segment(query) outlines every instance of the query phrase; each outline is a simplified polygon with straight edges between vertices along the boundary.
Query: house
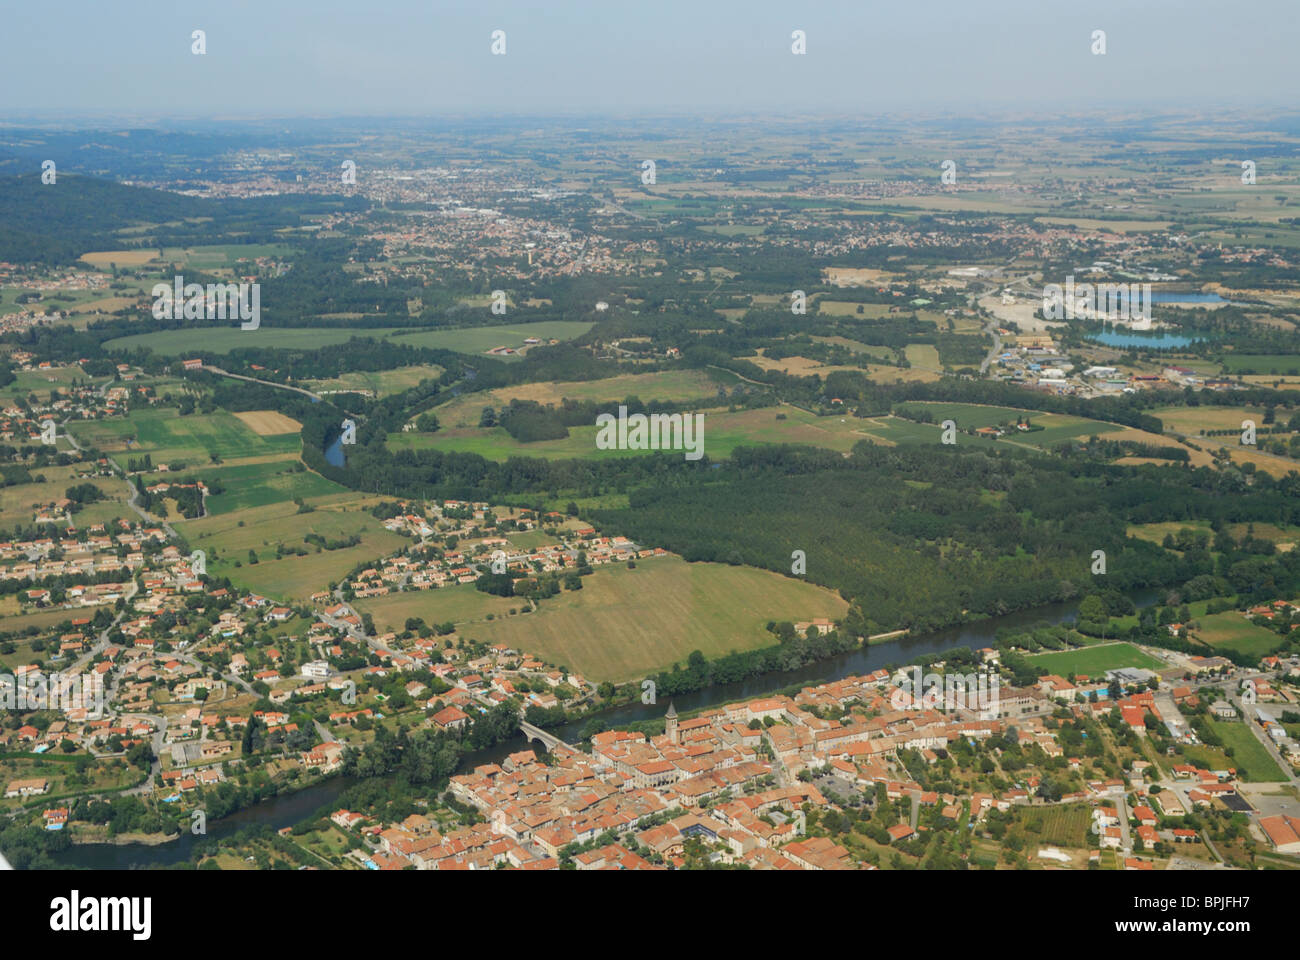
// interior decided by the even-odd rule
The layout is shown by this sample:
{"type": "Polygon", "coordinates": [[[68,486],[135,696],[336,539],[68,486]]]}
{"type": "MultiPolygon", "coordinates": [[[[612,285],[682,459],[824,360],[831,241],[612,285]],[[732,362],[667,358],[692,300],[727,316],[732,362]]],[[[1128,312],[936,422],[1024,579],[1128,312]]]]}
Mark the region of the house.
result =
{"type": "Polygon", "coordinates": [[[469,716],[455,706],[448,706],[431,717],[432,721],[439,727],[445,730],[454,730],[458,731],[464,728],[469,722],[469,716]]]}
{"type": "Polygon", "coordinates": [[[6,788],[4,798],[36,796],[48,792],[49,784],[45,778],[31,778],[11,781],[6,788]]]}

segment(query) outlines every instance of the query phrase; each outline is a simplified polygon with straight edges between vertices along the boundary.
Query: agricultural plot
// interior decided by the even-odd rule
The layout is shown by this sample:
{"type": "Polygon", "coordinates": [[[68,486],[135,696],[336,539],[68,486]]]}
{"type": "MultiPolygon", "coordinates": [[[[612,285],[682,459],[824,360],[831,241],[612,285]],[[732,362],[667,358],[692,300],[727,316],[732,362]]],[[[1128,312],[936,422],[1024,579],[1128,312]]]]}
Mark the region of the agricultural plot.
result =
{"type": "Polygon", "coordinates": [[[300,442],[296,434],[260,435],[234,415],[223,411],[210,414],[197,414],[181,417],[174,408],[147,408],[131,413],[127,418],[73,423],[69,428],[79,443],[93,445],[103,452],[130,455],[150,454],[155,464],[183,461],[192,466],[207,463],[213,455],[222,459],[298,453],[300,442]]]}
{"type": "Polygon", "coordinates": [[[1230,374],[1242,373],[1300,375],[1300,355],[1270,355],[1228,354],[1225,358],[1225,364],[1230,374]]]}
{"type": "Polygon", "coordinates": [[[301,385],[314,392],[331,391],[353,391],[368,392],[380,398],[401,392],[427,379],[435,379],[443,373],[443,368],[436,365],[416,365],[380,371],[367,371],[349,372],[333,379],[301,381],[301,385]]]}
{"type": "Polygon", "coordinates": [[[1217,649],[1234,651],[1256,657],[1263,657],[1285,642],[1285,638],[1264,627],[1249,621],[1239,611],[1227,611],[1197,618],[1199,628],[1193,632],[1196,637],[1217,649]]]}
{"type": "Polygon", "coordinates": [[[1235,768],[1243,782],[1284,782],[1287,778],[1267,750],[1256,738],[1246,722],[1227,722],[1206,718],[1210,729],[1222,739],[1224,747],[1232,750],[1232,757],[1228,756],[1223,748],[1201,745],[1188,746],[1184,748],[1184,755],[1191,762],[1208,769],[1235,768]]]}
{"type": "Polygon", "coordinates": [[[543,405],[559,405],[563,399],[614,403],[632,396],[646,402],[654,401],[707,399],[717,396],[718,382],[706,372],[695,370],[676,370],[642,374],[627,374],[601,380],[568,382],[548,382],[524,384],[464,395],[433,409],[443,428],[477,427],[482,409],[489,406],[498,411],[509,404],[512,399],[537,402],[543,405]]]}
{"type": "MultiPolygon", "coordinates": [[[[186,476],[195,476],[207,483],[218,482],[225,489],[206,498],[206,511],[210,516],[276,503],[288,502],[298,498],[307,499],[341,493],[345,488],[307,469],[295,458],[283,458],[197,469],[185,472],[186,476]]],[[[168,475],[150,476],[150,483],[168,475]]]]}
{"type": "MultiPolygon", "coordinates": [[[[746,567],[686,562],[676,557],[661,557],[637,563],[635,570],[622,566],[602,568],[583,580],[584,588],[543,602],[537,612],[480,622],[459,629],[463,635],[491,643],[502,642],[578,671],[593,680],[625,681],[645,676],[686,659],[696,648],[710,657],[767,646],[773,641],[764,628],[767,620],[800,620],[818,616],[840,618],[848,606],[837,594],[805,582],[746,567]]],[[[425,606],[409,606],[431,623],[453,618],[437,594],[454,594],[456,588],[417,595],[427,599],[425,606]]],[[[521,602],[491,598],[495,607],[521,606],[521,602]]],[[[391,623],[397,620],[391,609],[384,612],[391,623]]],[[[363,608],[373,609],[383,601],[372,601],[363,608]]]]}
{"type": "MultiPolygon", "coordinates": [[[[872,437],[863,427],[864,421],[849,417],[820,417],[795,407],[783,406],[741,411],[704,411],[704,455],[714,459],[727,458],[736,447],[770,443],[803,444],[849,452],[856,442],[872,437]]],[[[648,455],[653,451],[627,450],[598,450],[595,443],[598,428],[594,425],[569,428],[569,438],[520,444],[502,428],[440,430],[435,434],[395,433],[388,435],[390,449],[432,449],[475,453],[489,459],[503,461],[513,456],[534,457],[549,459],[598,458],[648,455]]]]}
{"type": "Polygon", "coordinates": [[[296,505],[285,501],[242,509],[235,516],[219,513],[184,523],[184,532],[191,547],[207,552],[209,573],[230,578],[237,586],[281,600],[300,601],[342,577],[359,563],[374,561],[401,548],[408,540],[383,528],[382,523],[366,512],[376,499],[346,492],[307,500],[313,511],[299,514],[296,505]],[[308,534],[316,534],[328,540],[346,540],[355,535],[361,538],[357,545],[334,550],[320,550],[303,540],[308,534]],[[310,551],[304,556],[287,556],[275,559],[278,544],[310,551]],[[260,559],[255,565],[249,562],[250,550],[260,559]]]}
{"type": "MultiPolygon", "coordinates": [[[[391,338],[396,342],[413,346],[445,349],[468,354],[480,354],[499,346],[509,347],[517,350],[525,347],[525,339],[537,338],[545,342],[554,339],[561,341],[572,339],[586,333],[594,324],[584,321],[539,321],[541,322],[432,330],[403,334],[391,338]]],[[[499,359],[509,359],[520,356],[516,354],[502,355],[499,359]]]]}
{"type": "Polygon", "coordinates": [[[164,357],[191,356],[199,353],[222,355],[234,350],[254,346],[269,349],[311,349],[340,344],[359,337],[382,338],[393,332],[396,328],[357,329],[353,328],[276,327],[265,322],[257,331],[243,331],[236,325],[216,326],[193,329],[167,330],[133,335],[108,341],[105,345],[108,350],[147,350],[164,357]]]}
{"type": "Polygon", "coordinates": [[[1263,408],[1239,407],[1198,406],[1194,407],[1168,407],[1151,409],[1150,413],[1162,421],[1165,431],[1187,434],[1200,434],[1207,430],[1224,430],[1241,431],[1243,420],[1251,420],[1258,426],[1264,426],[1264,412],[1263,408]]]}
{"type": "Polygon", "coordinates": [[[988,405],[930,402],[910,402],[896,406],[895,412],[904,416],[909,411],[923,410],[931,415],[936,424],[951,418],[962,430],[996,426],[1012,426],[1020,419],[1044,429],[1009,434],[1008,438],[1020,443],[1046,448],[1066,439],[1123,430],[1119,425],[1079,417],[988,405]]]}

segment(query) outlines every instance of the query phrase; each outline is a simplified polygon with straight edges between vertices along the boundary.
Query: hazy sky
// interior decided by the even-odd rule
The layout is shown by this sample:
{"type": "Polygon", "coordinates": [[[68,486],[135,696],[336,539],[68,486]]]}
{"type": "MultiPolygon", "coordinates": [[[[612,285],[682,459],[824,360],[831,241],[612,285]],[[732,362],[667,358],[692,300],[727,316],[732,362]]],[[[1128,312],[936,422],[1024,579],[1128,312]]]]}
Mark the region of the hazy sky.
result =
{"type": "Polygon", "coordinates": [[[1294,106],[1300,86],[1300,0],[1262,0],[1241,4],[1217,0],[942,0],[650,0],[452,1],[406,0],[0,0],[0,121],[65,114],[236,116],[480,113],[885,112],[911,108],[979,114],[982,108],[1105,107],[1294,106]],[[1094,29],[1106,30],[1107,54],[1095,57],[1090,50],[1094,29]],[[491,55],[491,32],[506,30],[507,55],[491,55]],[[206,30],[207,55],[191,54],[192,30],[206,30]],[[791,31],[806,31],[807,55],[791,54],[791,31]]]}

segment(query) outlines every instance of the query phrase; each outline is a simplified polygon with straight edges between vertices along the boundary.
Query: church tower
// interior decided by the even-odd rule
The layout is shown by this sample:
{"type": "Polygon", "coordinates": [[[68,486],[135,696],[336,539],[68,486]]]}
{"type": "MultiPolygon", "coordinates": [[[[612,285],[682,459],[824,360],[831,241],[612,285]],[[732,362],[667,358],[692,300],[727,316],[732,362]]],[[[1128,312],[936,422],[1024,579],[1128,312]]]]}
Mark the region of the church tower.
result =
{"type": "Polygon", "coordinates": [[[672,701],[671,701],[665,716],[665,734],[670,741],[675,744],[679,743],[678,725],[677,714],[672,701]]]}

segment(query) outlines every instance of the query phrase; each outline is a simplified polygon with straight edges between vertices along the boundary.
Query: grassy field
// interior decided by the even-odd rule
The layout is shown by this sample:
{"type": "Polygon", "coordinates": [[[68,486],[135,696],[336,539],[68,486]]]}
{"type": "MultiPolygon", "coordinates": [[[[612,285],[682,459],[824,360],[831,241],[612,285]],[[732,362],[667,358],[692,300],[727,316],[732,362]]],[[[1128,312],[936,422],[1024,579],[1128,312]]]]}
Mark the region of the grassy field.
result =
{"type": "Polygon", "coordinates": [[[368,391],[379,397],[389,396],[417,385],[422,380],[436,378],[442,374],[443,368],[436,365],[419,365],[396,368],[391,370],[348,372],[336,378],[325,380],[302,380],[301,385],[315,392],[341,390],[368,391]]]}
{"type": "Polygon", "coordinates": [[[655,400],[691,400],[717,397],[718,383],[707,372],[696,370],[671,370],[644,374],[627,374],[600,380],[569,382],[548,382],[524,384],[461,396],[433,409],[443,428],[477,428],[482,409],[489,406],[497,410],[509,405],[511,399],[537,402],[544,405],[556,405],[566,398],[577,401],[616,402],[633,396],[647,402],[655,400]]]}
{"type": "Polygon", "coordinates": [[[148,350],[165,357],[191,356],[197,353],[226,354],[232,350],[254,346],[267,349],[311,349],[344,343],[358,337],[381,338],[393,333],[396,328],[379,328],[360,331],[350,328],[280,328],[264,325],[255,331],[244,331],[235,326],[218,326],[196,329],[170,330],[132,335],[108,341],[107,349],[148,350]]]}
{"type": "MultiPolygon", "coordinates": [[[[584,321],[542,321],[533,323],[510,324],[452,329],[440,329],[403,334],[393,338],[395,342],[416,346],[451,350],[462,353],[479,354],[499,346],[523,348],[525,339],[535,337],[545,341],[552,339],[563,341],[575,338],[587,332],[594,324],[584,321]]],[[[518,358],[517,353],[500,359],[518,358]]]]}
{"type": "MultiPolygon", "coordinates": [[[[172,330],[133,335],[109,341],[109,349],[147,349],[163,356],[188,356],[198,353],[225,354],[234,349],[255,346],[263,348],[311,348],[344,343],[357,337],[388,338],[400,328],[359,329],[350,327],[286,327],[278,328],[271,324],[254,331],[244,331],[235,326],[216,326],[199,329],[172,330]]],[[[583,321],[543,321],[537,323],[437,329],[415,332],[404,332],[393,338],[395,342],[474,354],[480,354],[496,346],[522,347],[526,338],[570,340],[588,331],[593,324],[583,321]]],[[[500,359],[518,358],[518,353],[500,359]]]]}
{"type": "Polygon", "coordinates": [[[307,500],[316,510],[300,515],[294,503],[282,502],[248,507],[233,515],[216,515],[185,522],[183,530],[192,548],[208,552],[208,571],[217,576],[227,576],[239,587],[282,600],[303,600],[337,580],[358,564],[375,560],[399,550],[408,540],[387,530],[364,509],[375,502],[375,498],[346,492],[307,500]],[[360,536],[358,545],[335,550],[321,550],[303,541],[312,532],[332,541],[360,536]],[[276,548],[279,543],[311,551],[305,556],[287,556],[276,560],[276,548]],[[260,558],[257,564],[248,563],[250,550],[260,558]]]}
{"type": "Polygon", "coordinates": [[[961,429],[976,429],[989,426],[1010,425],[1027,418],[1030,423],[1044,429],[1028,432],[1016,432],[1008,436],[1004,442],[1014,442],[1046,449],[1064,440],[1122,430],[1122,426],[1080,417],[989,405],[931,402],[910,402],[896,406],[896,412],[911,410],[926,410],[938,423],[951,418],[961,429]]]}
{"type": "Polygon", "coordinates": [[[1282,374],[1295,375],[1300,374],[1300,355],[1270,355],[1229,354],[1224,358],[1229,374],[1247,371],[1260,374],[1282,374]]]}
{"type": "Polygon", "coordinates": [[[1257,657],[1264,657],[1286,640],[1272,631],[1248,621],[1240,612],[1228,611],[1222,613],[1198,617],[1199,628],[1194,632],[1196,637],[1218,649],[1231,650],[1257,657]]]}
{"type": "MultiPolygon", "coordinates": [[[[185,470],[184,476],[195,476],[207,483],[219,482],[225,489],[206,498],[206,510],[209,515],[218,515],[276,503],[287,503],[297,498],[306,500],[343,492],[345,488],[307,469],[294,457],[256,458],[246,462],[235,462],[218,466],[203,466],[185,470]]],[[[147,484],[167,479],[166,474],[147,476],[147,484]]]]}
{"type": "Polygon", "coordinates": [[[99,520],[102,513],[125,516],[131,512],[125,506],[126,488],[120,479],[101,478],[92,480],[76,479],[76,471],[85,467],[69,466],[65,467],[49,466],[33,471],[34,475],[43,476],[46,482],[0,487],[0,528],[12,528],[32,523],[35,505],[48,503],[63,497],[67,488],[74,485],[89,482],[105,493],[110,500],[90,505],[74,516],[78,526],[88,526],[99,520]]]}
{"type": "Polygon", "coordinates": [[[1045,669],[1050,673],[1065,676],[1071,673],[1096,677],[1104,675],[1106,671],[1128,667],[1156,670],[1163,668],[1164,664],[1128,643],[1102,643],[1073,650],[1034,655],[1028,658],[1033,665],[1045,669]]]}
{"type": "Polygon", "coordinates": [[[1175,407],[1153,408],[1149,413],[1161,420],[1166,431],[1188,434],[1198,434],[1206,430],[1226,430],[1241,431],[1243,420],[1253,420],[1257,427],[1263,426],[1264,412],[1263,408],[1206,406],[1192,407],[1175,407]]]}
{"type": "Polygon", "coordinates": [[[492,643],[502,642],[578,671],[591,680],[627,681],[656,672],[700,649],[708,657],[769,645],[773,640],[763,627],[768,620],[802,620],[816,616],[841,617],[848,605],[835,594],[811,584],[748,567],[686,562],[676,557],[660,557],[638,563],[634,570],[621,566],[605,566],[583,580],[584,588],[543,602],[537,612],[485,621],[487,612],[501,614],[522,601],[489,597],[468,586],[358,602],[359,609],[371,612],[377,622],[400,626],[407,616],[422,616],[427,622],[458,621],[461,635],[492,643]]]}
{"type": "Polygon", "coordinates": [[[1247,782],[1281,782],[1287,779],[1267,750],[1256,738],[1245,722],[1225,722],[1207,718],[1208,725],[1223,741],[1225,747],[1232,750],[1232,757],[1228,756],[1224,749],[1204,745],[1188,746],[1184,748],[1184,755],[1198,765],[1210,769],[1236,768],[1241,779],[1247,782]]]}
{"type": "MultiPolygon", "coordinates": [[[[860,440],[869,438],[864,421],[849,417],[819,417],[795,407],[783,406],[741,411],[704,411],[704,454],[713,459],[725,458],[737,447],[768,443],[806,444],[847,452],[860,440]]],[[[432,449],[476,453],[489,459],[503,461],[514,455],[550,459],[618,457],[646,455],[653,451],[623,450],[597,450],[595,443],[597,428],[593,425],[569,428],[570,437],[524,444],[515,440],[502,428],[473,428],[441,430],[434,434],[392,433],[387,440],[391,449],[432,449]]]]}
{"type": "Polygon", "coordinates": [[[300,441],[296,433],[260,435],[233,414],[221,411],[210,414],[193,414],[182,417],[175,408],[164,407],[136,410],[126,418],[72,423],[69,428],[79,443],[93,445],[103,452],[130,455],[150,454],[155,465],[180,460],[190,467],[206,464],[214,454],[222,459],[230,459],[299,453],[300,441]]]}

